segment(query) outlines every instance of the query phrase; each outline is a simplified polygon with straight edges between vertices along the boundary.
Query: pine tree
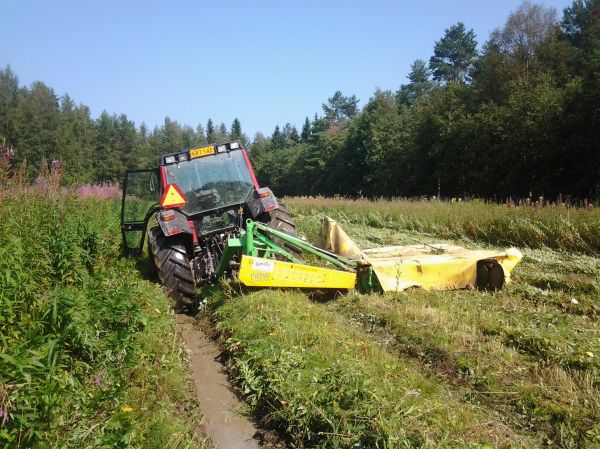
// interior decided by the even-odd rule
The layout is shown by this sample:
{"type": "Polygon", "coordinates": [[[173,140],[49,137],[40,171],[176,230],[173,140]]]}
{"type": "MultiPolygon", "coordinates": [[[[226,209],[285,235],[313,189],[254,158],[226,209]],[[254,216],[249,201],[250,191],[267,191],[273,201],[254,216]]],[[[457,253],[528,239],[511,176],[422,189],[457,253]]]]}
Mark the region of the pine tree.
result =
{"type": "Polygon", "coordinates": [[[408,84],[402,85],[396,95],[398,104],[412,105],[432,89],[433,85],[429,78],[430,72],[425,61],[418,59],[413,62],[411,66],[411,71],[408,76],[409,82],[408,84]]]}
{"type": "Polygon", "coordinates": [[[477,57],[477,44],[474,31],[472,29],[467,31],[463,22],[459,22],[445,30],[445,34],[440,41],[435,42],[434,53],[430,60],[430,68],[433,72],[433,76],[434,80],[447,83],[452,81],[459,82],[465,82],[470,81],[469,73],[477,57]]]}
{"type": "Polygon", "coordinates": [[[353,117],[357,114],[358,110],[357,105],[359,101],[354,94],[350,97],[342,95],[341,91],[336,91],[333,96],[329,98],[327,103],[322,104],[322,106],[325,116],[329,123],[333,124],[338,123],[353,117]]]}

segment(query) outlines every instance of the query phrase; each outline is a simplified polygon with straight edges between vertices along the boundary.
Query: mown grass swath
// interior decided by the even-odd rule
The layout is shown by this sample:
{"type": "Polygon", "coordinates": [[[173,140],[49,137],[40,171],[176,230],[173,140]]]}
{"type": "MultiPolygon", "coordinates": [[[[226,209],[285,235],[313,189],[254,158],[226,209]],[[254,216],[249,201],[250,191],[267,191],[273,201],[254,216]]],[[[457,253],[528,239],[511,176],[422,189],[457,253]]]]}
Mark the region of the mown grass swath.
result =
{"type": "Polygon", "coordinates": [[[168,300],[156,285],[142,279],[134,262],[120,258],[118,226],[118,205],[111,199],[102,199],[92,196],[81,199],[71,192],[60,189],[50,175],[42,187],[33,187],[5,178],[0,193],[0,379],[0,447],[87,447],[92,448],[145,447],[194,447],[194,442],[202,444],[192,427],[197,418],[193,403],[188,401],[184,354],[171,319],[168,300]]]}
{"type": "Polygon", "coordinates": [[[507,230],[511,225],[525,251],[525,258],[514,274],[514,282],[497,293],[472,291],[434,292],[415,290],[389,295],[349,293],[328,301],[298,292],[264,290],[243,295],[213,291],[208,310],[228,349],[230,370],[262,421],[285,432],[297,447],[469,447],[527,448],[536,447],[585,448],[600,445],[600,365],[598,317],[600,310],[597,287],[600,282],[600,259],[580,253],[596,253],[595,237],[586,235],[579,246],[570,246],[575,239],[551,241],[554,220],[562,216],[579,234],[596,224],[597,211],[550,208],[533,210],[483,204],[454,204],[400,201],[380,202],[287,198],[299,228],[312,240],[317,236],[320,218],[327,214],[339,219],[352,238],[364,247],[454,240],[470,247],[502,242],[518,243],[510,235],[499,237],[492,233],[494,223],[507,230]],[[543,223],[546,240],[536,243],[534,231],[543,223]],[[472,227],[474,231],[464,236],[463,230],[472,227]]]}

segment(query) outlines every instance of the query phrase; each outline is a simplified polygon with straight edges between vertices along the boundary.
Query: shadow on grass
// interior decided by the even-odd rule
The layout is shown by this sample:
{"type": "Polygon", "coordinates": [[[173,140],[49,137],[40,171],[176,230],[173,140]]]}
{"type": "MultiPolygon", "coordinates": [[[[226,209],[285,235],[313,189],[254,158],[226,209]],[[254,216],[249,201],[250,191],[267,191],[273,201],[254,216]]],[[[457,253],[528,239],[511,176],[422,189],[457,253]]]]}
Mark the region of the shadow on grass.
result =
{"type": "Polygon", "coordinates": [[[141,277],[145,280],[161,284],[160,283],[154,264],[148,255],[143,256],[143,257],[136,259],[136,267],[141,277]]]}

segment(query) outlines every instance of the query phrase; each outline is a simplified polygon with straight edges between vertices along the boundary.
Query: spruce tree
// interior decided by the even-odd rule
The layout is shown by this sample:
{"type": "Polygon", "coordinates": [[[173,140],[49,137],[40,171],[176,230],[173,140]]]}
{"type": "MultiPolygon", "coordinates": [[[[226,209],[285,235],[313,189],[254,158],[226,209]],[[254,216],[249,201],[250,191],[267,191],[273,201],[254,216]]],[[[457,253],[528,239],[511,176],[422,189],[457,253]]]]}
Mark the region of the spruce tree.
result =
{"type": "Polygon", "coordinates": [[[277,124],[271,138],[271,147],[274,149],[279,149],[284,148],[285,144],[285,137],[280,128],[277,124]]]}
{"type": "Polygon", "coordinates": [[[311,128],[311,124],[309,119],[308,116],[307,116],[303,125],[300,137],[302,142],[307,142],[311,136],[311,132],[312,132],[311,128]]]}
{"type": "Polygon", "coordinates": [[[232,140],[242,140],[242,131],[241,124],[238,118],[235,118],[232,123],[231,127],[230,138],[232,140]]]}
{"type": "Polygon", "coordinates": [[[216,134],[215,130],[214,125],[211,119],[209,118],[207,122],[206,129],[206,135],[207,143],[212,144],[210,143],[215,143],[215,134],[216,134]]]}

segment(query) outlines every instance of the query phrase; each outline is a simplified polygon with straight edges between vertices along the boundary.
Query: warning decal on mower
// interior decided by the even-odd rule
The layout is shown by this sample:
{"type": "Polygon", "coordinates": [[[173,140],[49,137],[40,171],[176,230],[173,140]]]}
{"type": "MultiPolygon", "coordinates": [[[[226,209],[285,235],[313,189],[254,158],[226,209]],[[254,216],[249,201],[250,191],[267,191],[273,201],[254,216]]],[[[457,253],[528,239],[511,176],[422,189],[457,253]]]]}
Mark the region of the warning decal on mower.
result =
{"type": "Polygon", "coordinates": [[[258,258],[254,258],[252,265],[252,269],[256,271],[267,272],[273,272],[274,268],[275,261],[262,259],[258,258]]]}
{"type": "Polygon", "coordinates": [[[163,195],[159,203],[165,208],[170,208],[179,207],[184,206],[187,201],[186,197],[176,184],[167,184],[163,195]]]}
{"type": "Polygon", "coordinates": [[[245,286],[276,287],[321,288],[354,289],[356,281],[356,274],[349,272],[272,260],[243,255],[239,275],[239,279],[245,286]]]}

